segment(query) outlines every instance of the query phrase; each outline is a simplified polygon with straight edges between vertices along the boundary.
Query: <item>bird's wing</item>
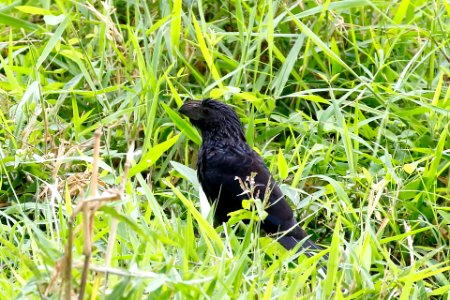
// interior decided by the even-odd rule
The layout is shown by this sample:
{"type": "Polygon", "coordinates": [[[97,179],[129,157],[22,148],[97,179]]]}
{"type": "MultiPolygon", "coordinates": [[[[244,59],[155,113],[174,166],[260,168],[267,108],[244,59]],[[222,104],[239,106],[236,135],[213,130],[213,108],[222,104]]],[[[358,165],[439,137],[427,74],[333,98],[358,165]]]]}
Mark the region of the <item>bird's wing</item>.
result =
{"type": "Polygon", "coordinates": [[[219,222],[225,222],[228,218],[228,213],[238,210],[242,208],[242,200],[250,197],[243,194],[243,191],[236,176],[244,180],[251,172],[252,159],[250,155],[246,155],[242,149],[231,147],[211,147],[204,150],[201,156],[199,156],[198,169],[198,174],[202,187],[210,202],[219,201],[217,206],[215,215],[219,222]]]}
{"type": "Polygon", "coordinates": [[[273,179],[268,169],[259,155],[252,150],[245,152],[241,149],[233,148],[222,148],[207,152],[208,156],[203,158],[208,160],[208,166],[203,173],[201,181],[203,188],[210,199],[220,199],[215,214],[220,223],[228,219],[228,213],[242,208],[242,200],[250,198],[249,194],[244,194],[239,182],[235,177],[238,177],[245,181],[250,174],[255,172],[254,180],[256,188],[253,196],[259,195],[260,200],[266,200],[265,194],[269,193],[266,209],[267,216],[262,222],[262,227],[264,231],[270,234],[279,234],[278,240],[286,249],[292,249],[299,243],[303,243],[301,248],[310,249],[321,249],[309,240],[306,232],[299,227],[293,216],[293,212],[280,189],[273,179]],[[213,194],[219,192],[219,194],[213,194]]]}
{"type": "MultiPolygon", "coordinates": [[[[241,200],[250,198],[250,196],[258,197],[262,200],[266,200],[266,193],[270,193],[266,209],[268,215],[264,223],[264,228],[267,232],[272,233],[289,230],[296,226],[293,216],[292,210],[280,189],[273,180],[269,171],[262,159],[257,153],[250,149],[246,151],[242,149],[221,147],[207,150],[201,164],[208,165],[202,171],[200,166],[199,171],[200,180],[205,191],[210,199],[220,198],[221,204],[226,205],[228,212],[242,208],[241,200]],[[236,178],[239,177],[241,181],[245,181],[252,173],[256,174],[253,179],[255,183],[255,187],[254,195],[245,194],[239,182],[236,178]],[[220,194],[216,193],[220,190],[220,194]]],[[[220,206],[216,211],[220,213],[220,206]]]]}
{"type": "MultiPolygon", "coordinates": [[[[286,232],[286,236],[280,239],[291,239],[294,238],[298,242],[306,238],[307,234],[304,230],[300,228],[294,218],[292,209],[286,200],[284,195],[278,185],[276,184],[261,157],[254,151],[253,156],[252,171],[256,173],[255,182],[259,187],[261,196],[266,194],[264,193],[270,193],[266,209],[268,215],[263,222],[262,226],[265,231],[269,233],[275,233],[286,232]]],[[[294,241],[292,244],[295,245],[294,241]]]]}

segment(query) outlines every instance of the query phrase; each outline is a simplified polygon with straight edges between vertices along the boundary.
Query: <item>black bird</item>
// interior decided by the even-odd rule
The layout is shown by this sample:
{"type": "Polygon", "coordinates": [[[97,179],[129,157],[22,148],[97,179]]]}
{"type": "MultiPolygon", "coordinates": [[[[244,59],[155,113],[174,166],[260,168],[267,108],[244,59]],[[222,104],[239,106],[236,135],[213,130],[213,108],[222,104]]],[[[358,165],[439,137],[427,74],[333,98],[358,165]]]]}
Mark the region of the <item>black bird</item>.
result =
{"type": "Polygon", "coordinates": [[[249,199],[249,194],[243,194],[242,188],[236,176],[244,180],[253,173],[257,173],[254,178],[256,188],[254,192],[261,199],[265,199],[265,193],[269,191],[268,204],[266,208],[267,216],[260,225],[266,233],[276,236],[279,243],[289,250],[293,249],[298,243],[303,243],[299,251],[303,248],[308,256],[313,256],[311,249],[321,250],[321,248],[308,239],[308,234],[299,227],[293,216],[293,212],[280,189],[276,184],[262,159],[247,143],[239,118],[233,109],[226,104],[210,99],[201,101],[191,100],[184,103],[178,112],[189,117],[192,124],[201,130],[202,142],[198,157],[197,166],[198,177],[202,187],[210,203],[217,201],[215,216],[216,220],[222,223],[227,221],[231,212],[242,209],[242,200],[249,199]]]}

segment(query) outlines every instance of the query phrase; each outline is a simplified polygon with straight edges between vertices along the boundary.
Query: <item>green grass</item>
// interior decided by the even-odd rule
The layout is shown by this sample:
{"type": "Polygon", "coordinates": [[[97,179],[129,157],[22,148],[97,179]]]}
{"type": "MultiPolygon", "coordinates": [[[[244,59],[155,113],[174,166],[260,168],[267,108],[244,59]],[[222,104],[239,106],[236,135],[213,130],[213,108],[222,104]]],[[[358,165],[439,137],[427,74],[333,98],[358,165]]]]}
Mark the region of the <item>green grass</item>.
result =
{"type": "MultiPolygon", "coordinates": [[[[349,0],[335,1],[170,1],[112,1],[106,6],[102,2],[26,0],[0,3],[0,213],[0,288],[3,299],[63,298],[63,252],[68,240],[68,220],[76,205],[87,195],[92,168],[94,130],[103,126],[100,171],[101,191],[120,187],[127,151],[134,145],[132,163],[121,200],[103,205],[95,214],[93,236],[94,244],[86,292],[93,299],[167,299],[237,299],[450,299],[450,192],[449,188],[450,60],[450,3],[446,0],[410,0],[388,1],[349,0]],[[317,276],[317,258],[296,257],[267,237],[259,237],[257,224],[212,227],[212,216],[204,215],[194,171],[200,135],[176,110],[185,99],[214,97],[233,105],[240,116],[249,144],[261,154],[292,204],[303,227],[330,252],[327,278],[317,276]],[[119,220],[110,263],[105,258],[113,219],[119,220]]],[[[72,294],[79,294],[83,257],[83,232],[81,214],[75,220],[73,247],[72,294]]]]}

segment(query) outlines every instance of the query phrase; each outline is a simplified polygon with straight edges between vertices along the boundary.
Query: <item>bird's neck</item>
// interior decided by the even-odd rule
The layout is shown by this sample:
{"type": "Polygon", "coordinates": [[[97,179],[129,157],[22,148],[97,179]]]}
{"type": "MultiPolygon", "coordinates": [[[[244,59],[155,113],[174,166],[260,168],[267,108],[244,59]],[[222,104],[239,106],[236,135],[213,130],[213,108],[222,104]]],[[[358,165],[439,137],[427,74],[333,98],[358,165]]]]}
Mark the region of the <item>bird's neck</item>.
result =
{"type": "Polygon", "coordinates": [[[213,128],[209,130],[202,131],[202,135],[203,143],[214,145],[234,146],[239,147],[249,147],[246,141],[244,133],[242,128],[231,128],[233,129],[225,128],[213,128]]]}

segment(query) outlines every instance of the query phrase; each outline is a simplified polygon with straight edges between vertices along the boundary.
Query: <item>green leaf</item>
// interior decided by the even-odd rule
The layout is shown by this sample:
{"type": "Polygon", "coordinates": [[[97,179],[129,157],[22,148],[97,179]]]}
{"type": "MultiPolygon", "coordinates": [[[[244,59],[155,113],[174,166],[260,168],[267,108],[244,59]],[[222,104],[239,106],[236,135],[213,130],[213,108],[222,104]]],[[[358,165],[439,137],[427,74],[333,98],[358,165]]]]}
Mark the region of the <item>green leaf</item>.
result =
{"type": "MultiPolygon", "coordinates": [[[[331,50],[339,57],[341,57],[340,54],[339,48],[335,38],[333,37],[332,36],[331,43],[331,50]]],[[[341,72],[342,68],[334,59],[332,62],[332,74],[336,74],[340,72],[341,72]]]]}
{"type": "Polygon", "coordinates": [[[257,198],[253,200],[257,211],[259,220],[265,220],[268,215],[268,214],[265,209],[265,206],[262,200],[257,198]]]}
{"type": "Polygon", "coordinates": [[[192,15],[192,20],[194,25],[195,33],[197,38],[199,49],[200,47],[201,52],[214,80],[218,82],[219,87],[223,88],[223,84],[220,80],[221,76],[214,63],[212,54],[208,48],[200,26],[194,15],[192,15]]]}
{"type": "Polygon", "coordinates": [[[139,163],[131,168],[129,172],[128,177],[130,178],[155,164],[158,159],[169,149],[176,143],[180,135],[179,134],[159,144],[158,144],[148,150],[150,151],[143,155],[139,163]]]}
{"type": "Polygon", "coordinates": [[[0,24],[4,24],[13,27],[17,28],[21,28],[25,30],[29,30],[31,31],[36,30],[40,27],[32,23],[7,15],[0,13],[0,24]]]}
{"type": "Polygon", "coordinates": [[[279,149],[278,158],[278,167],[280,178],[284,180],[285,179],[287,178],[288,174],[288,165],[285,159],[281,150],[282,149],[279,149]]]}
{"type": "Polygon", "coordinates": [[[303,45],[305,34],[300,34],[296,40],[289,53],[284,63],[272,84],[271,89],[274,89],[274,97],[276,98],[281,95],[284,88],[291,73],[293,69],[295,64],[298,60],[299,53],[303,45]]]}
{"type": "Polygon", "coordinates": [[[180,41],[181,33],[182,35],[181,28],[181,24],[182,4],[182,0],[174,0],[173,3],[171,27],[171,38],[172,46],[174,47],[178,47],[180,41]]]}
{"type": "Polygon", "coordinates": [[[249,200],[242,200],[242,204],[241,204],[243,209],[248,210],[252,209],[251,208],[251,201],[249,200]]]}
{"type": "Polygon", "coordinates": [[[409,163],[404,165],[403,166],[403,170],[409,174],[412,174],[417,168],[417,163],[409,163]]]}
{"type": "Polygon", "coordinates": [[[396,11],[395,15],[393,19],[393,22],[397,24],[401,24],[403,20],[406,15],[410,0],[402,0],[399,6],[396,11]]]}
{"type": "Polygon", "coordinates": [[[202,144],[201,143],[201,138],[198,132],[190,125],[185,121],[165,103],[161,103],[161,105],[166,112],[177,128],[181,131],[191,140],[198,145],[202,144]]]}
{"type": "Polygon", "coordinates": [[[198,190],[200,185],[197,177],[197,173],[195,169],[189,168],[189,167],[174,161],[170,161],[170,163],[174,169],[178,172],[192,184],[195,190],[198,190]]]}
{"type": "Polygon", "coordinates": [[[340,236],[340,231],[341,227],[340,218],[337,218],[336,224],[334,228],[333,233],[331,244],[329,251],[329,257],[327,265],[327,269],[328,269],[326,278],[323,282],[324,292],[324,299],[329,298],[336,285],[337,273],[339,265],[340,252],[339,248],[340,236]]]}
{"type": "Polygon", "coordinates": [[[45,46],[45,47],[42,52],[38,58],[36,62],[35,68],[38,70],[41,65],[47,58],[51,52],[55,47],[55,46],[60,39],[65,30],[65,29],[69,22],[70,19],[67,15],[64,20],[58,27],[50,39],[45,46]]]}
{"type": "Polygon", "coordinates": [[[199,229],[205,237],[205,241],[210,249],[212,250],[213,246],[210,242],[210,238],[213,242],[219,252],[223,251],[224,246],[222,241],[217,233],[213,227],[202,217],[200,213],[195,207],[192,202],[187,199],[171,182],[165,180],[165,184],[168,185],[178,198],[188,210],[192,215],[199,225],[199,229]]]}

